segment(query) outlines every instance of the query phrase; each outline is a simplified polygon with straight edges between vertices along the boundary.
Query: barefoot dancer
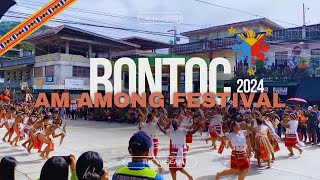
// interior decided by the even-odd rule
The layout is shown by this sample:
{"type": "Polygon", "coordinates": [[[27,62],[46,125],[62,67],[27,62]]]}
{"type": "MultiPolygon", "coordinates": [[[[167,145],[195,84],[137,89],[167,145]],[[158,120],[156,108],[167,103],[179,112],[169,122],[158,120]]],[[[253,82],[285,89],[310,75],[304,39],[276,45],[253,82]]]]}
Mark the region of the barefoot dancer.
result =
{"type": "Polygon", "coordinates": [[[172,147],[170,150],[169,169],[173,180],[177,179],[176,175],[177,171],[179,171],[188,177],[189,180],[192,180],[193,178],[184,168],[186,164],[186,155],[187,151],[186,142],[186,136],[189,132],[189,134],[194,134],[199,129],[194,129],[191,131],[181,128],[179,128],[179,123],[177,119],[173,119],[171,124],[172,124],[173,129],[167,130],[161,127],[159,122],[158,121],[158,126],[160,130],[161,131],[165,134],[169,136],[171,141],[172,141],[172,147]]]}
{"type": "Polygon", "coordinates": [[[16,147],[18,146],[19,139],[20,140],[22,128],[22,121],[23,119],[21,115],[18,115],[16,118],[12,127],[16,136],[12,142],[9,144],[16,147]]]}
{"type": "Polygon", "coordinates": [[[59,125],[49,125],[45,130],[38,134],[37,138],[40,142],[41,143],[47,144],[46,148],[41,152],[40,157],[42,157],[44,159],[49,159],[49,155],[54,149],[54,144],[53,140],[50,136],[51,134],[53,138],[55,138],[63,135],[62,134],[62,133],[58,135],[55,134],[55,130],[59,128],[59,125]]]}
{"type": "Polygon", "coordinates": [[[144,114],[140,109],[138,110],[142,118],[141,119],[139,130],[140,130],[146,133],[153,141],[152,140],[152,145],[149,150],[149,160],[150,160],[157,166],[160,173],[162,172],[162,168],[160,164],[157,160],[156,158],[158,153],[158,144],[159,142],[157,136],[158,127],[157,126],[157,122],[153,122],[155,118],[154,115],[156,115],[155,110],[156,112],[155,108],[153,114],[149,113],[146,118],[144,114]]]}
{"type": "Polygon", "coordinates": [[[22,131],[24,134],[28,136],[28,139],[21,145],[26,148],[29,147],[30,144],[32,140],[31,139],[31,134],[30,134],[33,128],[34,123],[32,119],[32,116],[31,116],[28,121],[26,125],[24,127],[22,131]]]}
{"type": "Polygon", "coordinates": [[[298,146],[297,147],[298,140],[297,133],[298,123],[297,118],[295,114],[291,113],[290,116],[290,120],[287,124],[283,122],[280,123],[285,127],[286,127],[286,134],[285,141],[285,145],[289,151],[290,152],[289,156],[293,156],[294,155],[293,150],[293,148],[296,149],[302,154],[303,150],[298,146]]]}
{"type": "Polygon", "coordinates": [[[12,115],[9,111],[8,113],[7,111],[5,119],[3,122],[3,123],[6,128],[7,132],[3,138],[2,140],[5,142],[6,142],[6,137],[8,137],[9,135],[8,142],[11,142],[11,139],[14,132],[12,126],[14,122],[13,118],[12,120],[12,115]]]}
{"type": "MultiPolygon", "coordinates": [[[[185,111],[186,116],[181,117],[183,118],[183,119],[180,126],[182,127],[180,128],[190,129],[192,128],[193,122],[192,112],[190,111],[185,111]]],[[[188,151],[190,147],[190,143],[191,145],[193,140],[193,135],[188,133],[186,136],[186,143],[187,149],[188,151]]]]}
{"type": "Polygon", "coordinates": [[[270,142],[269,143],[270,132],[269,127],[264,124],[263,123],[263,119],[261,118],[256,118],[256,121],[257,125],[254,129],[255,133],[255,150],[258,163],[258,167],[261,167],[261,159],[268,162],[268,168],[272,167],[271,166],[271,164],[270,155],[274,153],[273,148],[270,142]]]}
{"type": "Polygon", "coordinates": [[[206,142],[209,140],[207,139],[211,139],[212,143],[212,147],[211,150],[215,150],[217,149],[216,144],[217,138],[215,134],[217,133],[221,136],[223,131],[222,130],[222,116],[220,111],[221,110],[217,108],[214,112],[214,114],[211,120],[210,121],[209,129],[211,138],[206,139],[206,142]]]}
{"type": "MultiPolygon", "coordinates": [[[[29,145],[27,149],[28,152],[31,153],[31,151],[33,148],[38,149],[38,152],[41,152],[41,149],[42,145],[37,138],[37,135],[41,133],[45,128],[48,124],[49,123],[49,119],[46,115],[42,120],[37,121],[31,130],[29,134],[30,134],[31,142],[30,140],[29,145]]],[[[38,117],[39,119],[39,116],[38,117]]]]}
{"type": "Polygon", "coordinates": [[[219,139],[224,140],[230,140],[232,145],[233,150],[231,156],[231,168],[227,170],[225,170],[216,174],[216,180],[223,176],[226,176],[234,174],[239,174],[238,180],[243,180],[246,176],[250,167],[250,163],[248,157],[246,153],[246,141],[247,131],[243,130],[244,131],[240,131],[240,128],[236,122],[232,122],[230,128],[230,133],[229,133],[222,137],[217,134],[216,134],[219,139]]]}
{"type": "MultiPolygon", "coordinates": [[[[278,143],[279,141],[280,143],[281,139],[277,134],[275,131],[275,128],[274,128],[277,118],[280,118],[275,114],[271,113],[268,118],[265,119],[264,124],[268,126],[270,131],[270,135],[271,135],[269,139],[270,142],[272,146],[274,151],[275,152],[271,154],[272,156],[272,160],[275,160],[275,158],[274,154],[276,152],[280,151],[280,148],[278,143]]],[[[280,122],[279,119],[278,122],[280,122]]]]}
{"type": "Polygon", "coordinates": [[[9,105],[11,101],[10,102],[11,93],[10,88],[11,87],[7,86],[4,94],[4,101],[8,103],[9,105]]]}

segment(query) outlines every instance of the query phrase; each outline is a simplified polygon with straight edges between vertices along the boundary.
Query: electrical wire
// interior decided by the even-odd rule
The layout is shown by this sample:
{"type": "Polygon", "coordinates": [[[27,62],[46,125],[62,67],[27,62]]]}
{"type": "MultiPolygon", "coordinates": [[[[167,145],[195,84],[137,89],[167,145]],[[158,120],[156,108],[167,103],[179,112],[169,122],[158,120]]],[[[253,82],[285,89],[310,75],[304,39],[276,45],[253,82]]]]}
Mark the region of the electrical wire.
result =
{"type": "Polygon", "coordinates": [[[273,18],[269,18],[261,15],[252,13],[250,12],[237,9],[225,6],[220,5],[213,3],[205,1],[199,0],[193,0],[195,1],[206,4],[222,8],[238,12],[251,15],[253,16],[265,18],[276,21],[281,22],[287,24],[293,25],[296,26],[301,26],[290,22],[285,21],[273,18]]]}

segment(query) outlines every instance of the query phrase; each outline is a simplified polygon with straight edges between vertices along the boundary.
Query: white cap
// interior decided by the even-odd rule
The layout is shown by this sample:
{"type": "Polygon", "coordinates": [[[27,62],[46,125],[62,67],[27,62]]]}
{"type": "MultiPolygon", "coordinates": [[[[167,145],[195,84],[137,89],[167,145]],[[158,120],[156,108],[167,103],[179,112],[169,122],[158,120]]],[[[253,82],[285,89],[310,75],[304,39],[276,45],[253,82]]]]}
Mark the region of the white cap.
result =
{"type": "Polygon", "coordinates": [[[312,110],[312,106],[309,106],[308,109],[309,111],[312,110]]]}

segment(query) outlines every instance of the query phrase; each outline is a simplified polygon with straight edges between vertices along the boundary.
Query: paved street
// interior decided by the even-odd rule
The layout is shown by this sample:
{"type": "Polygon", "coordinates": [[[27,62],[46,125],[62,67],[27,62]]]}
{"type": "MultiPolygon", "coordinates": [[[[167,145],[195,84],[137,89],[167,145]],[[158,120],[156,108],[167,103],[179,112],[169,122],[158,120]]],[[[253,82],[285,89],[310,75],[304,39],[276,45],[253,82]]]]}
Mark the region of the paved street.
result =
{"type": "MultiPolygon", "coordinates": [[[[55,152],[50,155],[53,156],[74,154],[78,157],[83,152],[91,150],[99,152],[103,157],[105,164],[104,166],[110,171],[112,175],[115,170],[123,165],[123,160],[128,154],[127,150],[129,138],[138,129],[133,125],[114,123],[86,121],[78,120],[75,121],[67,120],[67,136],[61,147],[58,147],[58,139],[55,140],[56,148],[55,152]]],[[[271,169],[257,168],[255,159],[252,163],[252,166],[246,179],[251,180],[259,179],[264,180],[276,179],[287,180],[297,180],[320,179],[319,166],[320,147],[314,146],[310,146],[304,147],[304,153],[301,157],[297,156],[290,158],[287,157],[288,152],[281,142],[281,151],[276,154],[276,160],[271,169]]],[[[225,169],[229,166],[229,160],[230,150],[226,150],[221,156],[215,151],[209,151],[209,146],[204,141],[204,137],[197,134],[194,139],[194,141],[188,154],[189,156],[187,163],[189,167],[187,171],[193,175],[194,179],[201,180],[214,179],[214,175],[218,171],[225,169]]],[[[21,147],[16,148],[12,148],[9,144],[0,142],[0,157],[7,156],[14,156],[19,162],[17,169],[17,180],[36,179],[39,177],[41,169],[45,161],[41,159],[37,153],[29,154],[21,147]]],[[[168,144],[169,140],[165,135],[160,135],[160,156],[168,156],[168,144]]],[[[164,166],[164,173],[165,179],[171,179],[167,166],[164,166]]],[[[181,180],[187,179],[179,173],[178,179],[181,180]]],[[[0,129],[1,138],[4,133],[4,129],[0,129]]],[[[236,179],[235,175],[224,179],[236,179]]]]}

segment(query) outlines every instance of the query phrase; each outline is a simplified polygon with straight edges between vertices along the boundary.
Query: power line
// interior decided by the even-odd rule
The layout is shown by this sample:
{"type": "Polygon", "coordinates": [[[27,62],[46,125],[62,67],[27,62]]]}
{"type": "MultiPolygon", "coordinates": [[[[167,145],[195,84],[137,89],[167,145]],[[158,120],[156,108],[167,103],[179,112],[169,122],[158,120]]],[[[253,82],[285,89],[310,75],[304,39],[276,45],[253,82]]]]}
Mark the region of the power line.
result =
{"type": "MultiPolygon", "coordinates": [[[[253,16],[267,18],[267,17],[257,14],[252,13],[250,12],[237,9],[225,6],[220,5],[205,1],[199,0],[195,0],[195,1],[206,4],[222,8],[238,12],[251,15],[253,16]]],[[[284,23],[296,26],[301,26],[299,25],[285,21],[277,19],[272,18],[268,18],[268,19],[284,23]]]]}
{"type": "MultiPolygon", "coordinates": [[[[110,17],[124,19],[124,20],[137,21],[137,17],[124,15],[118,14],[108,13],[97,11],[89,10],[78,8],[70,7],[72,8],[68,8],[68,11],[80,12],[84,13],[97,15],[110,17]]],[[[210,24],[204,25],[188,23],[179,23],[179,25],[188,26],[192,26],[192,27],[196,26],[201,27],[206,27],[210,26],[210,24]]],[[[26,2],[22,2],[18,1],[18,5],[20,4],[31,5],[35,6],[42,7],[44,4],[33,2],[34,3],[26,2]]],[[[166,21],[156,20],[152,20],[152,22],[162,23],[167,25],[171,24],[166,21]]],[[[162,25],[160,24],[153,24],[156,25],[162,25]]]]}
{"type": "MultiPolygon", "coordinates": [[[[171,37],[175,37],[169,33],[161,32],[149,31],[136,29],[119,27],[102,25],[93,24],[67,20],[55,18],[56,19],[51,20],[51,22],[55,22],[69,24],[80,25],[94,27],[112,29],[126,31],[128,31],[138,33],[148,34],[162,36],[171,37]]],[[[14,13],[13,14],[15,15],[5,15],[3,16],[14,18],[25,19],[25,16],[28,16],[32,14],[21,13],[19,12],[9,11],[10,14],[14,13]],[[22,16],[16,16],[18,15],[24,15],[22,16]]],[[[188,39],[182,36],[179,38],[183,38],[188,39]]]]}

